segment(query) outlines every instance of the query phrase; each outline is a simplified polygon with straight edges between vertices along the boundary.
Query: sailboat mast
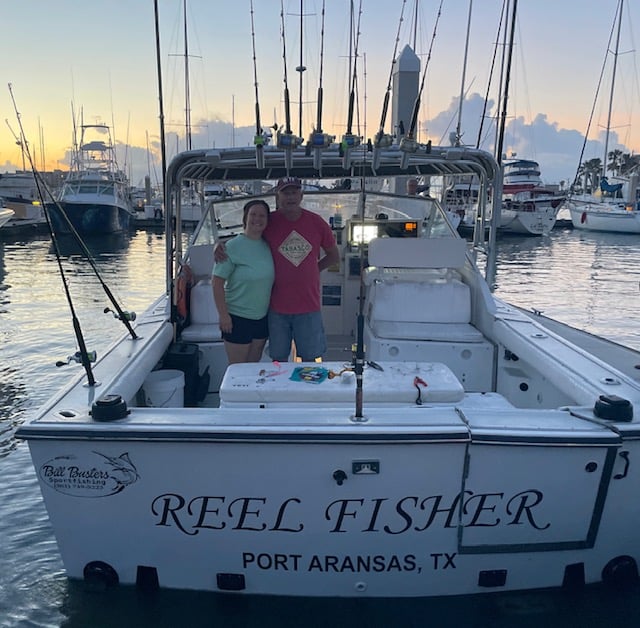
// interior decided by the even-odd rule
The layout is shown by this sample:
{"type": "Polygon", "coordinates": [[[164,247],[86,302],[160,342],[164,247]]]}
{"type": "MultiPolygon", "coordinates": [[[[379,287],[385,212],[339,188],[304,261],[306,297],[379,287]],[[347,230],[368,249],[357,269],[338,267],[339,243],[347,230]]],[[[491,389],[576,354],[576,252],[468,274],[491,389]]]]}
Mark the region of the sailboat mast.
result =
{"type": "Polygon", "coordinates": [[[186,150],[191,150],[192,146],[191,137],[191,121],[190,116],[191,112],[190,103],[190,91],[189,86],[190,82],[189,75],[189,64],[188,41],[187,12],[187,0],[183,0],[184,24],[184,61],[185,93],[185,128],[186,150]]]}
{"type": "Polygon", "coordinates": [[[608,155],[608,149],[611,125],[615,84],[617,64],[619,49],[619,45],[621,30],[621,25],[624,0],[620,0],[619,6],[618,19],[614,57],[608,111],[608,115],[606,128],[604,149],[603,168],[603,176],[606,176],[608,155]]]}
{"type": "Polygon", "coordinates": [[[467,29],[465,44],[465,48],[463,66],[458,112],[458,118],[456,131],[455,144],[456,146],[460,146],[461,134],[461,125],[462,111],[464,99],[467,63],[468,59],[468,51],[470,35],[472,8],[473,0],[469,0],[469,5],[467,29]]]}
{"type": "Polygon", "coordinates": [[[498,139],[495,152],[495,157],[498,164],[502,165],[502,152],[503,148],[507,109],[508,96],[514,39],[517,9],[517,0],[513,0],[513,5],[511,17],[510,37],[508,46],[504,86],[502,97],[502,106],[501,117],[499,127],[498,139]]]}

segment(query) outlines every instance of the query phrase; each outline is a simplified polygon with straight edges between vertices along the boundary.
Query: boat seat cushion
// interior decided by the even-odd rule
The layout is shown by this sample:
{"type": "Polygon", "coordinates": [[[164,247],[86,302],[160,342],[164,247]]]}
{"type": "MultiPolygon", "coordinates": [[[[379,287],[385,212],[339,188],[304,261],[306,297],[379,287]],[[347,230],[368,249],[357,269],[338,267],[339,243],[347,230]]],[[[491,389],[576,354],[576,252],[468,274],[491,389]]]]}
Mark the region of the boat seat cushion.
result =
{"type": "Polygon", "coordinates": [[[368,258],[370,266],[389,268],[396,267],[416,269],[439,268],[460,268],[464,266],[466,261],[467,243],[465,239],[447,237],[443,238],[375,238],[369,242],[368,258]]]}
{"type": "Polygon", "coordinates": [[[408,273],[400,272],[387,274],[387,279],[375,279],[370,286],[367,309],[367,322],[374,336],[382,339],[405,340],[419,340],[465,342],[482,342],[484,337],[471,323],[471,296],[469,287],[459,279],[445,273],[430,278],[422,272],[408,273]]]}
{"type": "Polygon", "coordinates": [[[445,341],[471,343],[485,341],[482,333],[472,325],[467,323],[432,323],[381,321],[374,321],[369,323],[373,333],[377,338],[393,340],[420,341],[424,340],[435,341],[445,341]]]}
{"type": "Polygon", "coordinates": [[[192,273],[196,282],[200,280],[210,278],[214,263],[214,258],[213,253],[215,244],[193,245],[189,250],[188,261],[192,273]]]}
{"type": "Polygon", "coordinates": [[[190,325],[181,332],[182,340],[190,342],[201,342],[217,340],[221,340],[221,332],[219,326],[219,315],[213,297],[211,278],[206,279],[202,279],[195,284],[191,290],[190,301],[190,325]]]}
{"type": "Polygon", "coordinates": [[[471,319],[471,297],[469,287],[458,279],[448,280],[425,281],[407,281],[397,280],[376,282],[370,287],[369,300],[367,310],[368,318],[372,324],[382,321],[391,321],[399,323],[442,323],[469,324],[471,319]]]}

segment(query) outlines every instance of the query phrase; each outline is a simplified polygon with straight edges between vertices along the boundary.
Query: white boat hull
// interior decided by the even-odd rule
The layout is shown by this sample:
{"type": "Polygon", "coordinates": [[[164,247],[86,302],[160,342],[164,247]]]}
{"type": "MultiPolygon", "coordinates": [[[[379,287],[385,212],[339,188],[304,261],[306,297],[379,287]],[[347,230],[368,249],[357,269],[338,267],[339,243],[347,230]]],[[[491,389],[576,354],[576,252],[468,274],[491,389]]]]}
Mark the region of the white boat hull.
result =
{"type": "Polygon", "coordinates": [[[550,206],[544,207],[537,207],[532,211],[518,211],[502,208],[501,213],[501,223],[499,228],[501,232],[528,235],[549,235],[555,226],[558,209],[550,206]]]}
{"type": "Polygon", "coordinates": [[[0,227],[1,227],[14,217],[15,214],[13,210],[9,208],[4,208],[0,206],[0,227]]]}
{"type": "MultiPolygon", "coordinates": [[[[263,362],[228,366],[210,282],[214,241],[237,224],[247,198],[228,198],[210,207],[181,265],[193,279],[186,290],[183,273],[174,280],[175,304],[165,295],[133,321],[136,337],[125,336],[108,349],[89,370],[99,385],[87,385],[87,368],[17,430],[17,437],[26,439],[68,576],[91,581],[250,594],[349,597],[424,597],[580,585],[604,581],[616,584],[637,580],[640,555],[638,482],[640,447],[640,383],[618,366],[617,356],[605,361],[585,344],[546,328],[535,319],[495,298],[472,257],[472,250],[454,231],[436,200],[381,193],[340,190],[305,193],[305,206],[328,222],[339,206],[345,221],[332,224],[341,248],[341,266],[321,275],[322,315],[330,349],[323,363],[263,362]],[[184,407],[151,407],[148,375],[159,367],[184,377],[184,407]]],[[[231,171],[241,179],[261,179],[251,148],[183,153],[168,174],[169,187],[178,192],[192,171],[220,181],[231,171]]],[[[481,169],[494,181],[499,167],[483,150],[433,149],[410,155],[411,168],[434,172],[481,169]]],[[[337,146],[323,154],[323,173],[334,178],[343,171],[344,157],[337,146]]],[[[403,177],[406,154],[393,147],[381,155],[381,165],[403,177]]],[[[349,155],[357,169],[372,161],[364,148],[349,155]]],[[[282,168],[286,154],[265,149],[264,157],[282,168]]],[[[294,156],[306,173],[312,159],[300,148],[294,156]]],[[[483,221],[476,219],[478,246],[485,233],[483,221]]],[[[179,383],[164,395],[172,400],[179,383]]]]}
{"type": "MultiPolygon", "coordinates": [[[[561,586],[576,564],[583,564],[585,582],[598,582],[608,561],[629,551],[628,520],[639,515],[640,506],[629,503],[623,482],[612,478],[623,469],[618,462],[620,440],[613,432],[560,411],[530,412],[518,434],[500,425],[512,423],[516,413],[488,402],[484,411],[464,409],[464,402],[457,406],[369,410],[367,425],[353,423],[351,410],[281,409],[276,413],[257,410],[195,411],[189,424],[176,420],[172,410],[134,410],[127,426],[145,433],[144,441],[133,439],[117,425],[77,432],[74,438],[30,442],[33,459],[67,572],[71,578],[90,578],[99,565],[108,564],[122,584],[139,584],[152,571],[160,586],[187,589],[312,596],[385,597],[468,594],[488,591],[561,586]],[[311,427],[306,436],[291,428],[299,421],[311,427]],[[538,436],[541,421],[547,425],[544,436],[538,436]],[[126,520],[126,529],[113,523],[126,520]],[[357,464],[370,470],[355,472],[357,464]]],[[[635,456],[638,447],[633,443],[624,447],[635,456]]]]}
{"type": "Polygon", "coordinates": [[[601,231],[623,233],[640,233],[640,212],[636,210],[628,210],[623,206],[607,204],[585,204],[569,203],[569,210],[574,228],[589,231],[601,231]]]}

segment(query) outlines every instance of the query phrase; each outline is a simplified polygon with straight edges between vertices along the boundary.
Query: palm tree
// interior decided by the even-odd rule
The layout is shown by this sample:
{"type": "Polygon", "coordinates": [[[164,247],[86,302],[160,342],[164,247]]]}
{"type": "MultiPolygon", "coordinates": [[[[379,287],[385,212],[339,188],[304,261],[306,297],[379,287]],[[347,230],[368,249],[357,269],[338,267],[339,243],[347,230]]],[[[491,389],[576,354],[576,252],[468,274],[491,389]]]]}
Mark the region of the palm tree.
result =
{"type": "Polygon", "coordinates": [[[593,190],[597,188],[602,171],[602,162],[600,158],[594,158],[582,163],[578,169],[577,178],[581,183],[585,193],[592,193],[593,190]]]}
{"type": "Polygon", "coordinates": [[[620,168],[620,174],[629,174],[638,169],[640,165],[640,155],[632,155],[627,153],[622,155],[621,159],[620,168]]]}
{"type": "Polygon", "coordinates": [[[620,174],[622,162],[623,162],[623,154],[621,150],[617,149],[609,152],[607,156],[610,161],[607,165],[607,171],[609,171],[616,175],[620,174]]]}

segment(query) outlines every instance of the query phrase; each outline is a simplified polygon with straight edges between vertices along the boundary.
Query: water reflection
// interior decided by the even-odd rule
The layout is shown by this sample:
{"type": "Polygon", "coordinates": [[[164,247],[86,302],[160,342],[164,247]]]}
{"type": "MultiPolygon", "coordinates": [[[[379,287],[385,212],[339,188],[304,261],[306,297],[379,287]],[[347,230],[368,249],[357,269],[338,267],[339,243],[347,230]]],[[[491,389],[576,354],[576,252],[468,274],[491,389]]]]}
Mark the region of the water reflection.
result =
{"type": "MultiPolygon", "coordinates": [[[[126,252],[129,247],[131,240],[131,234],[128,232],[113,234],[108,234],[97,236],[84,236],[83,241],[84,245],[88,250],[92,256],[110,255],[116,253],[126,252]]],[[[78,255],[85,256],[84,250],[76,238],[68,234],[64,234],[56,237],[57,247],[60,255],[67,257],[78,255]]],[[[50,253],[55,253],[55,249],[52,242],[50,249],[50,253]]]]}
{"type": "MultiPolygon", "coordinates": [[[[13,439],[14,429],[82,366],[75,364],[56,369],[55,363],[76,351],[70,313],[49,239],[44,236],[14,242],[0,241],[0,448],[0,534],[4,569],[0,570],[0,626],[128,627],[221,626],[297,627],[331,626],[352,628],[450,626],[506,628],[634,626],[640,616],[640,591],[612,591],[596,586],[580,592],[537,592],[420,600],[346,600],[229,597],[210,593],[167,591],[146,595],[131,587],[96,592],[66,578],[26,445],[13,439]]],[[[639,327],[636,316],[639,306],[640,238],[560,231],[547,238],[502,238],[498,246],[497,294],[523,307],[539,307],[547,314],[640,346],[639,327]]],[[[122,248],[91,245],[100,272],[125,309],[140,311],[164,290],[164,235],[138,230],[122,248]]],[[[65,249],[63,263],[88,347],[102,352],[123,331],[120,323],[102,311],[108,302],[86,259],[77,250],[65,249]]]]}
{"type": "Polygon", "coordinates": [[[338,628],[375,628],[397,626],[405,628],[423,628],[427,626],[463,626],[467,628],[499,628],[557,626],[586,628],[617,625],[633,626],[640,610],[637,587],[630,591],[614,591],[597,586],[573,593],[558,591],[519,592],[449,598],[371,600],[367,599],[350,599],[251,597],[187,591],[165,591],[146,594],[130,586],[90,593],[82,582],[68,582],[59,611],[65,619],[59,625],[63,628],[85,628],[89,626],[119,626],[125,617],[127,625],[142,627],[171,627],[183,625],[187,616],[189,628],[209,627],[213,625],[264,628],[324,628],[329,625],[338,628]]]}
{"type": "Polygon", "coordinates": [[[16,366],[6,365],[0,369],[0,458],[9,454],[16,446],[16,442],[13,436],[16,428],[24,419],[28,402],[28,391],[23,381],[19,370],[16,366]]]}
{"type": "Polygon", "coordinates": [[[496,294],[515,304],[528,309],[534,308],[553,318],[636,348],[640,348],[640,328],[635,314],[640,310],[640,238],[633,234],[600,233],[563,230],[544,238],[516,237],[501,239],[498,245],[498,263],[496,279],[496,294]]]}

